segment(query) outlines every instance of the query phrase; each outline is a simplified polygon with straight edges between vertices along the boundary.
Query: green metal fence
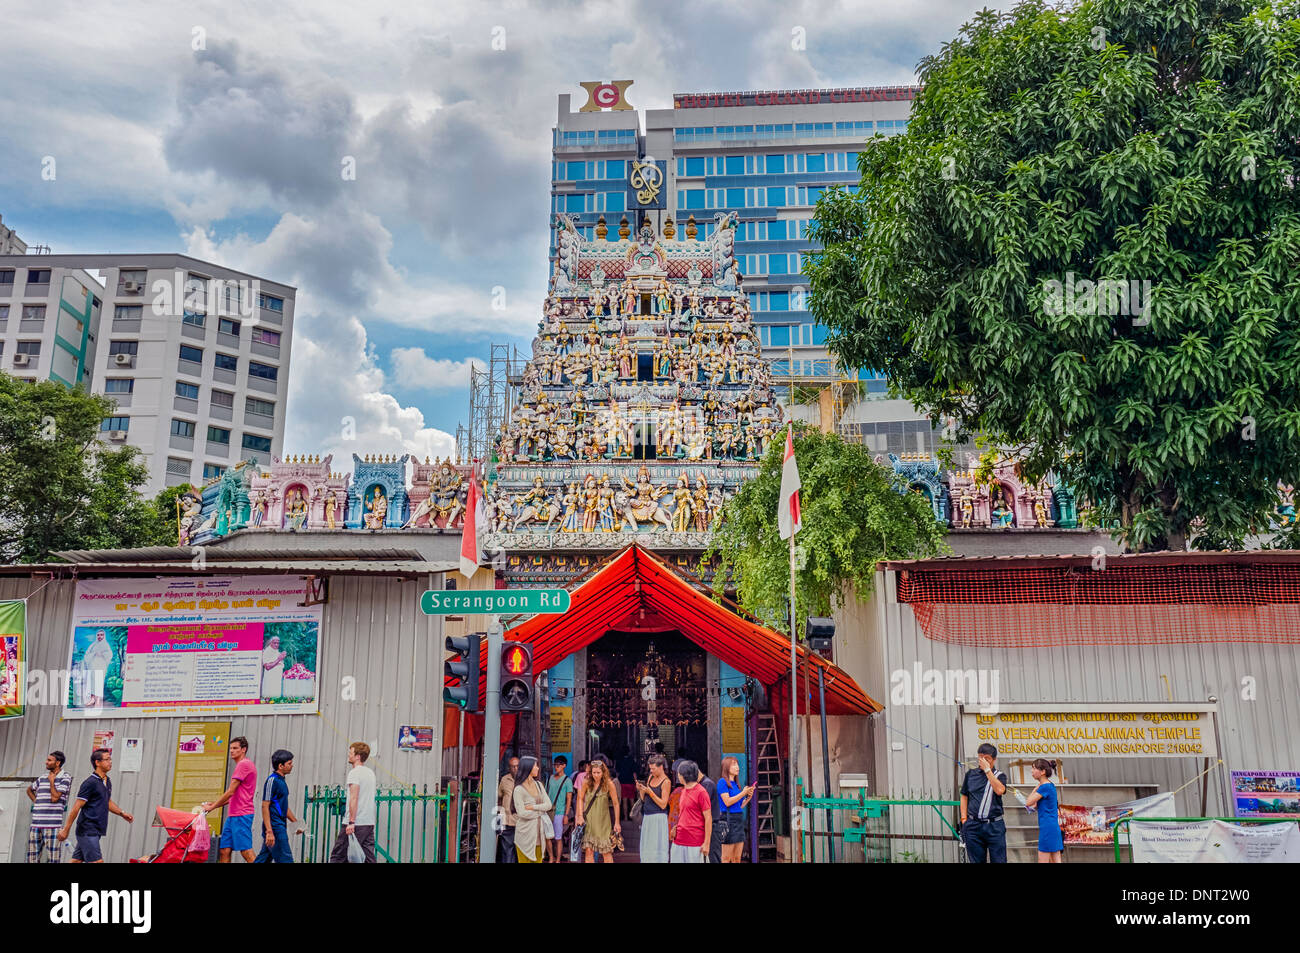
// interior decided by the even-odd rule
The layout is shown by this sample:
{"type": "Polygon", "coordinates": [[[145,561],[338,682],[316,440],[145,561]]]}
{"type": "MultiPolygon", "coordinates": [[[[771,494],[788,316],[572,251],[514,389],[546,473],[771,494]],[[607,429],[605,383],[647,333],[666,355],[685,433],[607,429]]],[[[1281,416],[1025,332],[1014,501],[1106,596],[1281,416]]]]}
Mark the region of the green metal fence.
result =
{"type": "Polygon", "coordinates": [[[801,804],[810,810],[801,837],[805,861],[849,863],[951,863],[961,861],[959,833],[953,822],[960,802],[947,800],[883,799],[860,795],[836,797],[802,797],[801,804]],[[831,831],[827,831],[826,814],[830,811],[831,831]]]}
{"type": "Polygon", "coordinates": [[[1228,822],[1241,825],[1251,825],[1285,823],[1297,823],[1296,818],[1250,818],[1228,817],[1142,817],[1126,816],[1118,819],[1114,824],[1112,831],[1115,863],[1132,863],[1131,838],[1131,826],[1133,822],[1145,823],[1158,822],[1196,823],[1214,820],[1228,822]],[[1121,844],[1121,829],[1126,836],[1121,844]]]}
{"type": "MultiPolygon", "coordinates": [[[[459,834],[451,803],[452,795],[430,792],[426,784],[423,789],[397,787],[378,790],[376,796],[376,819],[375,838],[377,860],[389,863],[448,863],[459,834]]],[[[302,821],[308,832],[300,840],[301,861],[305,863],[328,863],[330,851],[343,824],[347,800],[346,787],[313,786],[304,790],[302,821]]]]}

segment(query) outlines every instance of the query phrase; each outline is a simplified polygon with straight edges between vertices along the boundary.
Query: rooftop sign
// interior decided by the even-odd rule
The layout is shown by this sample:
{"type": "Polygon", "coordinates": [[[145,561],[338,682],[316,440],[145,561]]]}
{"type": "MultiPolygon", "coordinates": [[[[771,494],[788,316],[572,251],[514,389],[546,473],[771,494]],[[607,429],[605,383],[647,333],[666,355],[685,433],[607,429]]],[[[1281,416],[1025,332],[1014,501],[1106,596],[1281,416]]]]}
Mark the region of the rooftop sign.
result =
{"type": "Polygon", "coordinates": [[[820,90],[815,89],[712,93],[674,93],[674,109],[788,105],[804,105],[808,104],[903,101],[913,100],[921,88],[912,86],[897,86],[820,90]]]}

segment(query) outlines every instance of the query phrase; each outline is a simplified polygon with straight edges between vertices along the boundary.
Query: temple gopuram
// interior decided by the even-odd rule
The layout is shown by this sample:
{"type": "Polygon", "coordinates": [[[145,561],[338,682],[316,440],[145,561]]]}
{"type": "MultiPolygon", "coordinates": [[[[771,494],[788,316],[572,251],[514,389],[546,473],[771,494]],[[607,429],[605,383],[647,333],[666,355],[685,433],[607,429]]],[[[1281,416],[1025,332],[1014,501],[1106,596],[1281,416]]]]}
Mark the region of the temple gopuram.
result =
{"type": "Polygon", "coordinates": [[[510,419],[501,426],[485,495],[487,525],[482,551],[510,586],[565,585],[604,557],[636,541],[676,567],[696,572],[724,503],[757,471],[757,462],[784,427],[734,256],[736,214],[719,212],[712,235],[701,240],[692,216],[680,238],[670,217],[659,234],[646,222],[633,237],[625,217],[615,237],[600,223],[594,241],[583,241],[567,216],[558,216],[558,262],[510,419]]]}

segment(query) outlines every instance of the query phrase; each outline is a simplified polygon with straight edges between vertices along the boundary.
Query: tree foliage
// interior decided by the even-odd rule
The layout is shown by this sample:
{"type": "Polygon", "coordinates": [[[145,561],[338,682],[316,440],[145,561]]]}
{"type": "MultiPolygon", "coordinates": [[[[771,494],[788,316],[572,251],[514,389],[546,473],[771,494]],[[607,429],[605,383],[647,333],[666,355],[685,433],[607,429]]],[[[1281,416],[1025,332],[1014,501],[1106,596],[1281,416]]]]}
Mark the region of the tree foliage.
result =
{"type": "Polygon", "coordinates": [[[820,201],[812,232],[826,247],[810,261],[811,311],[831,330],[827,342],[847,366],[877,368],[936,421],[951,418],[962,435],[981,432],[1025,456],[1023,467],[1032,478],[1054,469],[1095,505],[1099,521],[1120,520],[1122,539],[1133,548],[1181,547],[1193,519],[1204,521],[1204,538],[1235,543],[1269,519],[1279,479],[1293,484],[1300,466],[1300,212],[1295,179],[1300,152],[1300,22],[1297,4],[1206,0],[1098,0],[1067,8],[1030,0],[1006,14],[983,11],[919,70],[923,85],[905,136],[872,139],[860,156],[861,188],[831,191],[820,201]],[[1084,280],[1137,282],[1135,296],[1089,295],[1084,280]]]}
{"type": "Polygon", "coordinates": [[[113,400],[49,381],[27,383],[0,372],[0,558],[7,562],[47,561],[55,551],[71,549],[130,547],[176,541],[174,530],[163,536],[155,505],[141,497],[138,489],[147,481],[147,470],[133,446],[111,447],[98,441],[101,423],[116,408],[113,400]]]}
{"type": "MultiPolygon", "coordinates": [[[[847,582],[863,597],[872,590],[876,563],[884,558],[918,558],[945,551],[944,531],[925,496],[902,487],[892,469],[876,464],[867,450],[833,435],[811,430],[797,433],[794,444],[801,482],[802,529],[796,535],[796,567],[797,611],[800,624],[809,615],[827,614],[847,582]]],[[[779,537],[777,518],[785,440],[776,440],[760,463],[758,475],[729,500],[704,560],[719,557],[715,586],[721,589],[730,574],[742,606],[771,627],[788,632],[790,560],[788,542],[779,537]]]]}

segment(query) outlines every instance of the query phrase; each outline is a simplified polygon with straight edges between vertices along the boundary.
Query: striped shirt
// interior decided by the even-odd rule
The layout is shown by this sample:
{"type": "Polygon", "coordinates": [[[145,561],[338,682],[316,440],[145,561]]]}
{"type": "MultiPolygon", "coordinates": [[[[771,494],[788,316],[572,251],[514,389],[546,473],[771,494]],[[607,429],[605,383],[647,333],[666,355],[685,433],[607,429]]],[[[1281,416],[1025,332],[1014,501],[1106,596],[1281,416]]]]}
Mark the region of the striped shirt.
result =
{"type": "Polygon", "coordinates": [[[30,789],[35,795],[36,799],[32,806],[32,816],[31,827],[39,829],[62,828],[66,813],[73,780],[69,773],[62,771],[56,775],[54,786],[59,795],[59,800],[53,803],[50,799],[50,785],[48,774],[39,777],[31,783],[30,789]]]}

